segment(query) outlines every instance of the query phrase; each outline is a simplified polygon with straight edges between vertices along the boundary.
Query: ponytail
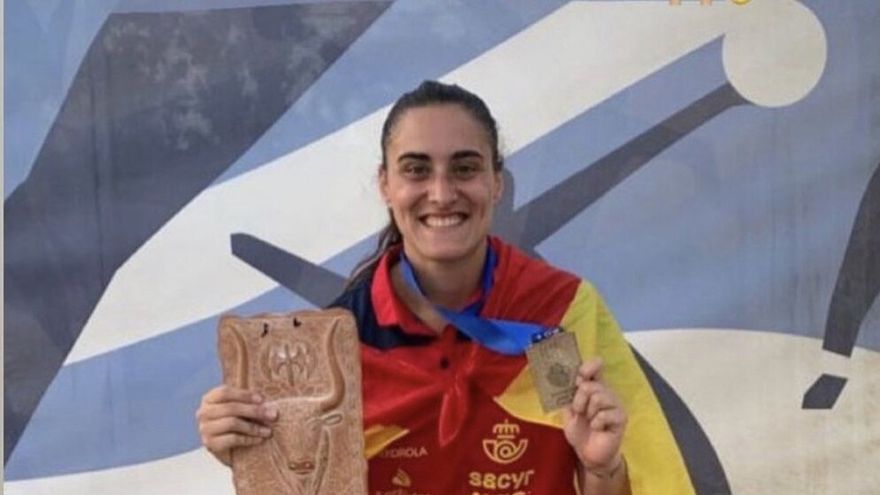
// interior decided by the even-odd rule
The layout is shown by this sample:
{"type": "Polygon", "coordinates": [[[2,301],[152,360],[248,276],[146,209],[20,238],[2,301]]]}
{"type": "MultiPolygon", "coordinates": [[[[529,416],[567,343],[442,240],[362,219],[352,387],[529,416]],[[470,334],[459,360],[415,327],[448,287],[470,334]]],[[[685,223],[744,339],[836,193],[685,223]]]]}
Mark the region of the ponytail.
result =
{"type": "Polygon", "coordinates": [[[389,222],[380,233],[379,236],[376,249],[368,256],[359,262],[356,267],[352,270],[350,277],[346,283],[345,290],[350,289],[365,279],[370,278],[375,270],[382,256],[391,248],[402,243],[402,236],[389,209],[389,222]]]}

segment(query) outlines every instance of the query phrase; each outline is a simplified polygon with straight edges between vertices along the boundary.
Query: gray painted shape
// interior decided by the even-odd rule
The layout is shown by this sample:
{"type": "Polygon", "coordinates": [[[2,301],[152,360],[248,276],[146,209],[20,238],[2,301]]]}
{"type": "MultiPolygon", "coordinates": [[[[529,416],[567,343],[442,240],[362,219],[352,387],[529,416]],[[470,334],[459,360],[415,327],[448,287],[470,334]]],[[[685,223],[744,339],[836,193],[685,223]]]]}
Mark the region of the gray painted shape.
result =
{"type": "Polygon", "coordinates": [[[327,307],[341,292],[345,284],[345,278],[320,265],[314,264],[296,255],[248,234],[236,233],[230,237],[232,254],[281,285],[302,296],[316,307],[327,307]]]}
{"type": "Polygon", "coordinates": [[[824,349],[845,356],[851,356],[859,331],[866,316],[880,293],[880,163],[869,181],[858,210],[830,304],[823,344],[824,349]]]}
{"type": "Polygon", "coordinates": [[[840,395],[847,381],[845,377],[837,376],[823,373],[810,387],[804,395],[802,403],[802,409],[809,410],[825,410],[832,409],[840,395]]]}
{"type": "MultiPolygon", "coordinates": [[[[852,354],[857,338],[880,291],[880,163],[869,181],[859,207],[831,300],[822,348],[849,358],[852,354]]],[[[831,409],[835,405],[848,379],[823,373],[804,393],[802,409],[831,409]]]]}

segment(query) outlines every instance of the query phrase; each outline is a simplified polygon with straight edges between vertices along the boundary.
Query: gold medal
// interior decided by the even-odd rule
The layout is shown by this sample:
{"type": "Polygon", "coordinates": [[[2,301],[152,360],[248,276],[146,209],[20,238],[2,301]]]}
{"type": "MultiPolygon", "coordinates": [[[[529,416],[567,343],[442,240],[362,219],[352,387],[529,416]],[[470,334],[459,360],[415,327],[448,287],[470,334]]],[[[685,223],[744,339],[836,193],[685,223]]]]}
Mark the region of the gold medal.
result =
{"type": "Polygon", "coordinates": [[[532,378],[537,390],[544,412],[549,412],[570,405],[575,392],[575,380],[581,361],[576,339],[573,333],[561,331],[543,338],[526,349],[526,353],[532,378]]]}

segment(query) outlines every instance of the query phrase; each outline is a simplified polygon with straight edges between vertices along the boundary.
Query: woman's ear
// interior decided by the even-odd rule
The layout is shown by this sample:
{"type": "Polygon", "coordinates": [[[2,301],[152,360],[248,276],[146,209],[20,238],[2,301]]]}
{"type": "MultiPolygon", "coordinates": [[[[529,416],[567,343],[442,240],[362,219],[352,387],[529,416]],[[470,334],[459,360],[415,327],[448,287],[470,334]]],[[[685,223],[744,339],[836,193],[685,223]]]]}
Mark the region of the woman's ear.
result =
{"type": "Polygon", "coordinates": [[[493,194],[493,203],[496,204],[499,202],[503,195],[504,189],[504,172],[500,170],[496,172],[495,171],[494,176],[495,186],[493,194]]]}
{"type": "Polygon", "coordinates": [[[388,181],[387,168],[381,163],[378,168],[378,181],[379,191],[383,201],[387,206],[389,204],[388,189],[388,181]]]}

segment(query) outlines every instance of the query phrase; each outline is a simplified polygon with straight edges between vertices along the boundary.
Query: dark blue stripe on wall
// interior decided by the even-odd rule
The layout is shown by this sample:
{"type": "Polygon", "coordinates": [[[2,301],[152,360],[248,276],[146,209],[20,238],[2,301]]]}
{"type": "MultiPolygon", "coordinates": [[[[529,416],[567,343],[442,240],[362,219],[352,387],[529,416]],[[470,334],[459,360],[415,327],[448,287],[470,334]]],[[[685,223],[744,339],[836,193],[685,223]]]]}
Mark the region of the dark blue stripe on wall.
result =
{"type": "Polygon", "coordinates": [[[354,2],[237,9],[181,14],[122,14],[110,16],[87,54],[27,180],[6,200],[5,245],[5,460],[14,447],[34,407],[66,355],[116,269],[171,216],[229,167],[387,7],[389,2],[354,2]]]}
{"type": "Polygon", "coordinates": [[[632,349],[637,361],[645,374],[660,402],[681,452],[693,486],[697,495],[726,495],[732,493],[723,467],[711,442],[699,422],[671,385],[634,349],[632,349]]]}
{"type": "Polygon", "coordinates": [[[861,328],[871,307],[875,304],[880,293],[880,164],[878,164],[867,186],[854,221],[850,237],[830,304],[823,343],[824,349],[846,356],[851,356],[861,328]]]}

